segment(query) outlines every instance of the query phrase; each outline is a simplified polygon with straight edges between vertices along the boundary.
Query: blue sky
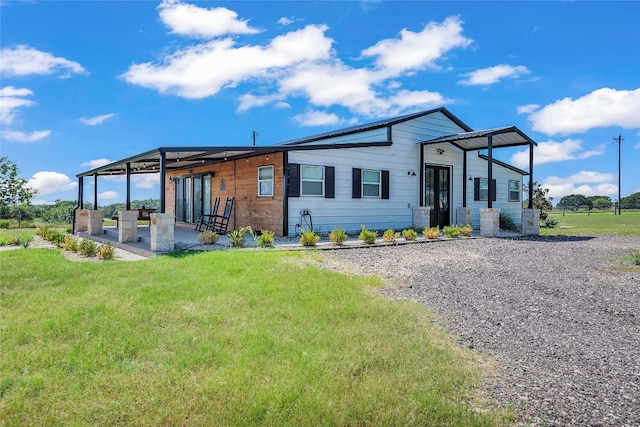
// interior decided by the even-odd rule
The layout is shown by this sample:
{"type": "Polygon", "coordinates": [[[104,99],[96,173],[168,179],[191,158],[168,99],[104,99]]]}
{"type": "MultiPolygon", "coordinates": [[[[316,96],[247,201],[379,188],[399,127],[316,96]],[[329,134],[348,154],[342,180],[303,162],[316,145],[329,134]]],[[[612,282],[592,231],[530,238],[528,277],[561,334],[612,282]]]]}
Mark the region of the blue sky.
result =
{"type": "MultiPolygon", "coordinates": [[[[612,138],[622,133],[622,197],[640,190],[640,2],[442,2],[354,1],[128,2],[4,1],[0,2],[0,106],[1,154],[17,164],[21,174],[39,191],[34,203],[77,199],[77,173],[160,146],[252,145],[252,131],[258,131],[258,145],[267,145],[402,114],[444,106],[475,130],[515,125],[539,143],[535,153],[534,176],[557,200],[567,194],[605,195],[618,199],[618,145],[612,138]]],[[[125,200],[123,182],[100,182],[99,205],[125,200]]],[[[135,179],[132,198],[158,197],[158,179],[135,179]]],[[[516,150],[497,150],[496,157],[527,170],[529,157],[516,150]]]]}

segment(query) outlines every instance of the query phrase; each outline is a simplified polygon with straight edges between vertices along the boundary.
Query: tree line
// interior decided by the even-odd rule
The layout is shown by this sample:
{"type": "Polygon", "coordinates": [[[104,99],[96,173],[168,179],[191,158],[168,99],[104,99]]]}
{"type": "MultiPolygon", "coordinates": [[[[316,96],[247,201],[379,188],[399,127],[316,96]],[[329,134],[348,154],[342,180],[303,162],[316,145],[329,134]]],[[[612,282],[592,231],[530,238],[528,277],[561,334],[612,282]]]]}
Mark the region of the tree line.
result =
{"type": "MultiPolygon", "coordinates": [[[[590,210],[595,209],[602,210],[614,208],[614,203],[609,196],[586,196],[579,194],[572,194],[567,196],[562,197],[556,206],[556,208],[569,210],[586,209],[590,210]]],[[[640,208],[640,192],[637,192],[621,199],[621,209],[629,209],[640,208]]]]}

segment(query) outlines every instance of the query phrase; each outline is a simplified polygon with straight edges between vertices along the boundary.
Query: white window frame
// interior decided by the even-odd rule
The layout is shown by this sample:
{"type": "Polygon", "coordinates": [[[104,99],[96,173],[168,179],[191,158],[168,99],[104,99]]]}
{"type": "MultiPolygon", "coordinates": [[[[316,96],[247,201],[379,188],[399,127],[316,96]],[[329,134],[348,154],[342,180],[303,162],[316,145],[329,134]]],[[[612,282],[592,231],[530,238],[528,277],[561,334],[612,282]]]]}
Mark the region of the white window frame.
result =
{"type": "Polygon", "coordinates": [[[300,165],[300,195],[308,197],[324,197],[325,181],[325,167],[317,165],[300,165]],[[321,184],[320,190],[321,188],[320,194],[305,194],[304,187],[305,189],[304,182],[313,182],[315,183],[320,182],[321,184]],[[319,168],[322,173],[322,179],[314,179],[304,178],[304,168],[319,168]]]}
{"type": "Polygon", "coordinates": [[[268,166],[264,166],[258,167],[258,197],[274,197],[274,168],[273,164],[268,166]],[[261,170],[271,169],[271,179],[261,179],[261,170]],[[270,194],[262,193],[262,187],[263,183],[267,183],[270,182],[270,194]]]}
{"type": "Polygon", "coordinates": [[[361,198],[381,198],[382,190],[382,171],[380,170],[362,169],[361,174],[361,198]],[[371,182],[369,181],[365,182],[365,172],[373,172],[378,174],[378,182],[371,182]],[[365,185],[372,186],[377,185],[378,190],[377,195],[365,195],[365,185]]]}
{"type": "Polygon", "coordinates": [[[479,189],[478,194],[480,202],[481,201],[486,201],[488,200],[489,188],[489,182],[488,178],[480,178],[479,181],[479,189]],[[484,192],[484,197],[483,194],[483,190],[484,192]]]}
{"type": "Polygon", "coordinates": [[[508,198],[509,202],[520,202],[521,200],[522,186],[522,182],[517,180],[509,180],[508,183],[508,198]],[[512,183],[516,183],[517,184],[518,190],[513,190],[511,189],[512,185],[512,183]],[[517,191],[517,199],[512,198],[512,193],[516,193],[517,191]]]}

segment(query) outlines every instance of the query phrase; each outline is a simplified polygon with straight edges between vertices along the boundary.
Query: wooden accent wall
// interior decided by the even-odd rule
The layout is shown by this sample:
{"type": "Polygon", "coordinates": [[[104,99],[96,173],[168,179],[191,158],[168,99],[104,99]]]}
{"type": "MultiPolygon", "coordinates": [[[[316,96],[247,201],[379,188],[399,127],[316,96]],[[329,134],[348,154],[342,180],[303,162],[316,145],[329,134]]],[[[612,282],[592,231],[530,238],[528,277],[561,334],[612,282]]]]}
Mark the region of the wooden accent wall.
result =
{"type": "Polygon", "coordinates": [[[221,198],[219,213],[223,211],[227,196],[236,198],[229,225],[229,230],[245,226],[250,226],[255,230],[268,229],[274,231],[276,236],[283,236],[285,231],[283,227],[283,186],[284,170],[282,153],[273,153],[244,159],[232,160],[216,164],[190,168],[189,170],[175,171],[167,174],[166,191],[165,195],[166,205],[166,212],[175,212],[175,184],[169,179],[173,177],[213,173],[212,182],[212,202],[217,197],[221,198]],[[258,197],[258,167],[274,165],[274,197],[258,197]]]}

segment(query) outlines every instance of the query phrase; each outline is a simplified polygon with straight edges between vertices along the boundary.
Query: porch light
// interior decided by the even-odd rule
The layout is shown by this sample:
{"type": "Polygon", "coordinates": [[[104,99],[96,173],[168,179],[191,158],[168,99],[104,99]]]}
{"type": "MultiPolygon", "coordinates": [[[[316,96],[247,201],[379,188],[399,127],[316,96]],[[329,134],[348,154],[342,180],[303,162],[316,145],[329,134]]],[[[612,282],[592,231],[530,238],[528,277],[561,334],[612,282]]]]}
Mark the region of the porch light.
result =
{"type": "Polygon", "coordinates": [[[473,181],[473,177],[471,176],[469,176],[468,180],[471,181],[473,181]]]}
{"type": "Polygon", "coordinates": [[[407,174],[408,175],[412,176],[416,176],[416,173],[414,169],[412,169],[408,171],[407,174]]]}
{"type": "Polygon", "coordinates": [[[441,155],[446,151],[443,149],[437,149],[438,154],[441,155]]]}

